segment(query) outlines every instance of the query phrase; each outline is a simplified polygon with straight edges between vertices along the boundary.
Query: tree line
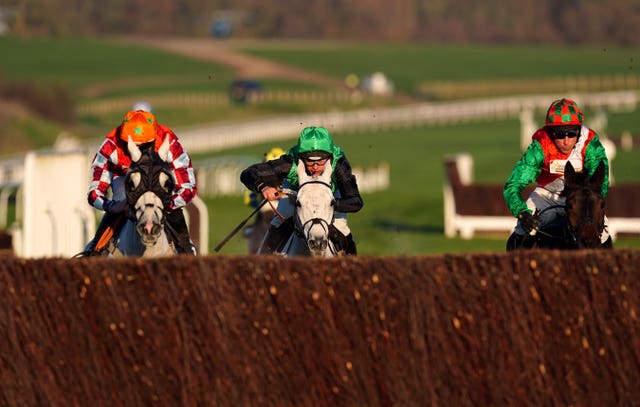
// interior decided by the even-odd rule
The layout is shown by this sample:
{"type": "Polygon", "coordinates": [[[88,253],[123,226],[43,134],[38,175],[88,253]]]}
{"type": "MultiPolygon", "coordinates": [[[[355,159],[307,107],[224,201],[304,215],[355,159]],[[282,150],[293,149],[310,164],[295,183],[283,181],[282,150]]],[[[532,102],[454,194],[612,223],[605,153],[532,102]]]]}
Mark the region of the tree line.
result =
{"type": "Polygon", "coordinates": [[[226,23],[227,34],[239,38],[294,38],[453,42],[607,44],[634,45],[640,43],[640,0],[554,0],[521,0],[514,2],[499,0],[323,0],[319,1],[299,0],[0,0],[0,15],[9,24],[11,35],[24,36],[52,35],[63,36],[128,34],[135,35],[189,36],[210,36],[217,23],[226,23]]]}

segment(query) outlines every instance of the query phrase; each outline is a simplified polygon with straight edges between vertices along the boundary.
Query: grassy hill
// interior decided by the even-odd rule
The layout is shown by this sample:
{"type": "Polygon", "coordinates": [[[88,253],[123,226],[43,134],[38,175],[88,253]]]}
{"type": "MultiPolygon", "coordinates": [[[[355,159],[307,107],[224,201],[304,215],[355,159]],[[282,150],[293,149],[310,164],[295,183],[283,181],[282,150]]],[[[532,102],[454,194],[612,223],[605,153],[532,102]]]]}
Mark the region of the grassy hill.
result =
{"type": "MultiPolygon", "coordinates": [[[[0,98],[8,84],[28,82],[41,86],[61,86],[68,90],[75,102],[75,121],[65,125],[52,121],[34,126],[33,122],[48,121],[36,114],[22,120],[4,110],[0,117],[0,131],[22,141],[14,145],[36,148],[52,143],[59,132],[65,130],[81,138],[99,137],[119,122],[129,103],[114,111],[83,113],[81,107],[89,103],[107,103],[115,99],[131,101],[162,97],[183,100],[185,95],[219,95],[224,102],[213,105],[201,105],[185,103],[157,106],[155,111],[161,121],[175,127],[226,120],[243,120],[253,117],[303,111],[321,111],[339,108],[356,108],[372,103],[378,105],[404,103],[408,101],[447,97],[441,86],[457,89],[450,97],[480,96],[505,92],[504,80],[512,81],[506,87],[518,91],[513,84],[522,81],[540,90],[553,78],[612,78],[633,75],[639,48],[585,46],[569,47],[539,45],[526,47],[474,45],[454,45],[296,41],[242,41],[234,42],[193,40],[194,46],[182,46],[190,52],[167,51],[156,47],[170,41],[156,41],[154,47],[145,46],[130,39],[17,39],[8,37],[0,40],[0,98]],[[333,100],[312,102],[270,102],[246,106],[229,104],[225,96],[232,81],[239,77],[256,79],[262,82],[265,90],[273,92],[323,89],[324,82],[316,79],[320,75],[342,81],[349,73],[362,76],[375,71],[384,72],[393,82],[396,89],[403,98],[365,99],[359,104],[337,106],[333,100]],[[300,79],[300,75],[283,76],[276,68],[292,67],[309,73],[307,80],[300,79]],[[464,92],[479,81],[488,84],[480,91],[464,92]],[[260,69],[260,60],[278,63],[270,69],[260,69]],[[241,67],[228,55],[244,57],[245,66],[241,67]]],[[[565,86],[578,86],[574,80],[565,86]]],[[[4,146],[1,154],[12,146],[4,146]]]]}

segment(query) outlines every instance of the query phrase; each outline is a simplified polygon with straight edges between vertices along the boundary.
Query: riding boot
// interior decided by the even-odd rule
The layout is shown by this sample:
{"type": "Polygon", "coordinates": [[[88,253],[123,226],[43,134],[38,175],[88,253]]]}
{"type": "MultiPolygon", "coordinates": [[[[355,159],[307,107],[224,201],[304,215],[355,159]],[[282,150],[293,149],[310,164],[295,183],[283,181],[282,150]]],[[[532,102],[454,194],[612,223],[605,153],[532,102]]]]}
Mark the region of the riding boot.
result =
{"type": "Polygon", "coordinates": [[[348,255],[357,255],[357,250],[356,245],[351,232],[350,234],[346,236],[345,254],[348,255]]]}
{"type": "Polygon", "coordinates": [[[180,254],[196,255],[196,248],[191,240],[182,208],[179,208],[167,213],[166,218],[168,233],[170,239],[174,245],[177,252],[180,254]]]}
{"type": "Polygon", "coordinates": [[[290,235],[293,230],[290,222],[284,222],[278,227],[271,225],[266,233],[262,244],[257,254],[274,254],[281,249],[286,242],[290,235]]]}
{"type": "MultiPolygon", "coordinates": [[[[85,247],[82,253],[83,257],[99,255],[99,251],[104,248],[100,248],[96,252],[96,247],[102,236],[105,232],[110,226],[114,225],[120,214],[116,214],[108,212],[105,212],[101,220],[99,225],[93,238],[85,247]]],[[[116,235],[114,232],[114,236],[116,235]]]]}

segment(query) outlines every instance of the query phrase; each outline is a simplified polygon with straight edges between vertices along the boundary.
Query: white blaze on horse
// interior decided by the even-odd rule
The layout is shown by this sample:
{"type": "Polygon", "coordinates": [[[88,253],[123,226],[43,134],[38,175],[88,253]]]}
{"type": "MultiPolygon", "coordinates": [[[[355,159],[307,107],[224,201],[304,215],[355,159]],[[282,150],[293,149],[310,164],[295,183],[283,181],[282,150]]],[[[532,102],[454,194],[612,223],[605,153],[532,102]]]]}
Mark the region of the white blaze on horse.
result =
{"type": "Polygon", "coordinates": [[[165,231],[166,215],[167,206],[173,194],[174,179],[168,163],[169,141],[167,136],[157,152],[152,149],[142,151],[129,137],[128,148],[132,161],[130,168],[126,175],[125,182],[126,196],[132,217],[127,220],[120,233],[116,246],[118,254],[130,256],[156,257],[174,255],[176,252],[165,231]]]}
{"type": "Polygon", "coordinates": [[[322,174],[318,176],[307,175],[304,164],[300,159],[297,166],[298,183],[299,187],[295,197],[294,231],[292,235],[284,246],[283,253],[289,256],[299,256],[332,257],[336,255],[336,250],[330,238],[330,230],[334,217],[335,199],[331,186],[332,165],[331,160],[328,161],[322,174]]]}

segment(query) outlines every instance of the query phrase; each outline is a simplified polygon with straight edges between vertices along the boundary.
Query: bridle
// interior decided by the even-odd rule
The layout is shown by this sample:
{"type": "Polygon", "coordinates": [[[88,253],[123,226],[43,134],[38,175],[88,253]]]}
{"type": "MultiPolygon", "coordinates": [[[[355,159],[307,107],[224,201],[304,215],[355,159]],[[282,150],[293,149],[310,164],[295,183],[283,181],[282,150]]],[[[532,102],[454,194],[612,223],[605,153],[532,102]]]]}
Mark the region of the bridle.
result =
{"type": "MultiPolygon", "coordinates": [[[[310,225],[309,229],[315,225],[319,225],[323,230],[329,241],[330,227],[330,223],[325,220],[317,217],[309,219],[303,223],[301,222],[297,212],[298,204],[297,193],[296,195],[296,212],[294,228],[294,233],[300,238],[306,242],[308,249],[309,241],[308,236],[305,235],[305,228],[310,225]]],[[[305,186],[313,184],[319,184],[324,186],[331,190],[331,185],[323,181],[317,180],[313,180],[301,184],[298,189],[298,193],[305,186]]],[[[329,249],[333,255],[337,254],[334,247],[332,245],[328,244],[329,249]]]]}
{"type": "Polygon", "coordinates": [[[162,160],[158,153],[150,149],[144,150],[138,161],[132,162],[125,179],[126,195],[130,210],[127,217],[134,223],[138,222],[136,211],[140,209],[148,209],[152,208],[162,214],[160,218],[158,227],[163,228],[167,226],[166,219],[167,209],[171,200],[174,186],[173,176],[168,163],[162,160]],[[152,203],[148,202],[144,204],[144,208],[136,208],[136,204],[143,195],[150,192],[155,195],[160,200],[162,204],[152,203]],[[166,175],[164,184],[159,183],[162,174],[166,175]]]}
{"type": "Polygon", "coordinates": [[[172,198],[173,182],[173,176],[167,163],[161,160],[156,152],[147,150],[143,154],[137,162],[132,162],[125,180],[127,200],[132,207],[144,193],[151,192],[158,196],[166,207],[172,198]],[[164,186],[159,183],[159,178],[161,173],[166,174],[171,185],[164,186]],[[135,185],[131,181],[131,177],[135,174],[140,174],[139,182],[135,185]]]}

